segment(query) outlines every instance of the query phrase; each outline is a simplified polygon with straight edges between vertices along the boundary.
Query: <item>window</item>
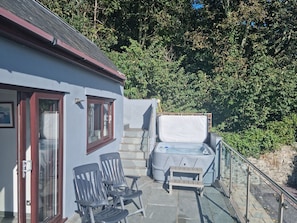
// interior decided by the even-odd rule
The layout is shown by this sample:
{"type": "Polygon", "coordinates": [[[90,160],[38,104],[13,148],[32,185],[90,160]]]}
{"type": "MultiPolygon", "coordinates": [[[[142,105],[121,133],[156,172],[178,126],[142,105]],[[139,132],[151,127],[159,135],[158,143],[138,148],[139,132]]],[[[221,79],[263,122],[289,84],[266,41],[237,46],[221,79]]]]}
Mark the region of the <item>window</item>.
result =
{"type": "Polygon", "coordinates": [[[87,151],[88,153],[92,152],[113,140],[113,123],[114,119],[113,108],[114,100],[110,99],[94,97],[89,96],[87,100],[88,104],[87,113],[87,151]]]}

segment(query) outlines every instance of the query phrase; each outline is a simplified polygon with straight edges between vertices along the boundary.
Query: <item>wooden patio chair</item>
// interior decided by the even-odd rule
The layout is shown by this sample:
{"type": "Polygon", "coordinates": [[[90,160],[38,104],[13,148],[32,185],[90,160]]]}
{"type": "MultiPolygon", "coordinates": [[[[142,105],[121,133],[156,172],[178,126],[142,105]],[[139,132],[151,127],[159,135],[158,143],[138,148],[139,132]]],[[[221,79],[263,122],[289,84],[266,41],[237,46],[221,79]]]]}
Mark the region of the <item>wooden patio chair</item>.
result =
{"type": "Polygon", "coordinates": [[[125,176],[124,173],[120,156],[119,152],[109,153],[100,155],[100,160],[104,179],[108,186],[108,191],[109,195],[113,197],[115,203],[120,203],[123,210],[125,205],[132,202],[135,206],[137,208],[135,212],[130,212],[128,216],[138,213],[142,212],[142,213],[145,218],[145,211],[142,200],[143,191],[138,189],[137,180],[140,178],[137,176],[125,176]],[[132,182],[130,186],[127,185],[126,177],[132,179],[132,182]]]}
{"type": "Polygon", "coordinates": [[[126,218],[128,214],[127,210],[114,207],[108,200],[106,188],[102,181],[102,174],[97,163],[88,164],[76,167],[73,169],[74,179],[74,184],[76,197],[78,205],[80,208],[81,215],[83,222],[100,223],[112,223],[121,222],[123,219],[126,223],[126,218]]]}

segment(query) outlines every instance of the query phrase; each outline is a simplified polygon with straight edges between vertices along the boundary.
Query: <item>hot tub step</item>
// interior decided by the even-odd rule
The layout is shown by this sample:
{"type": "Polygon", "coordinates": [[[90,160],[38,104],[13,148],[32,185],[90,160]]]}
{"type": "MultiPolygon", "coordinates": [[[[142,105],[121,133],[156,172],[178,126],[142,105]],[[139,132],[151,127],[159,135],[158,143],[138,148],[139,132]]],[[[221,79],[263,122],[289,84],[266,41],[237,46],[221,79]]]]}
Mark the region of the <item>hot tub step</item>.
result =
{"type": "Polygon", "coordinates": [[[172,166],[171,168],[170,166],[170,171],[173,172],[188,173],[202,174],[203,173],[203,169],[201,168],[192,167],[176,166],[172,166]]]}
{"type": "Polygon", "coordinates": [[[204,186],[202,177],[203,173],[203,172],[202,168],[185,167],[181,166],[172,166],[171,168],[170,166],[170,171],[169,190],[170,195],[172,192],[172,186],[173,186],[194,187],[198,189],[201,197],[202,195],[203,197],[203,190],[204,186]],[[178,179],[174,178],[174,173],[190,174],[188,173],[197,174],[199,178],[191,180],[178,179]]]}
{"type": "Polygon", "coordinates": [[[203,196],[203,190],[204,186],[202,182],[191,180],[182,180],[174,179],[169,181],[169,191],[170,195],[172,192],[172,186],[176,186],[189,187],[193,187],[199,189],[199,192],[200,196],[203,196]]]}
{"type": "Polygon", "coordinates": [[[184,180],[172,179],[174,180],[170,180],[170,184],[176,186],[194,187],[203,187],[203,183],[198,181],[188,180],[184,180]]]}

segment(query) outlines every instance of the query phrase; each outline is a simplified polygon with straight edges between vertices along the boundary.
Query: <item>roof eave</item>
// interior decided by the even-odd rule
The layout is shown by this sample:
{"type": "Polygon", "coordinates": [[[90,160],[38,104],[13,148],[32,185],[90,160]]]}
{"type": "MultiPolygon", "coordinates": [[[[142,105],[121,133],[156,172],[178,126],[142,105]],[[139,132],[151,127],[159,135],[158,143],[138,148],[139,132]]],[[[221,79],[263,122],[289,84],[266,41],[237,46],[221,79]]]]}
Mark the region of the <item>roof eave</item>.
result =
{"type": "MultiPolygon", "coordinates": [[[[51,35],[37,27],[26,21],[20,18],[7,10],[0,8],[0,19],[2,17],[7,20],[14,25],[23,32],[27,32],[27,34],[31,35],[38,39],[43,44],[37,44],[33,42],[27,45],[33,46],[44,51],[49,51],[59,57],[63,57],[69,61],[79,64],[106,77],[114,80],[123,84],[126,78],[122,73],[109,67],[105,65],[99,61],[94,59],[82,52],[74,48],[51,35]],[[62,51],[64,53],[58,53],[62,51]]],[[[26,39],[14,37],[14,39],[25,44],[30,42],[31,38],[26,39]]],[[[1,33],[11,37],[15,33],[8,30],[2,29],[1,33]]]]}

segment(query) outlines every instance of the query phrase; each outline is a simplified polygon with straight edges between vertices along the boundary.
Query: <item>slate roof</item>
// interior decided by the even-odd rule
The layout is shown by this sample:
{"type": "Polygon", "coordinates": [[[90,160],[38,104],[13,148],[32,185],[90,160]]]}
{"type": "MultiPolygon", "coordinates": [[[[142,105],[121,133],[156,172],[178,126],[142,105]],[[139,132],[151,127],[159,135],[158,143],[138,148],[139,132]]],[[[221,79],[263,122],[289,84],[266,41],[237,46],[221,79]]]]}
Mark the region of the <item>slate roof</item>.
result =
{"type": "Polygon", "coordinates": [[[0,0],[0,35],[8,35],[8,37],[12,37],[16,40],[23,41],[27,38],[27,43],[31,41],[34,42],[34,46],[40,48],[50,51],[55,54],[77,63],[115,80],[122,82],[125,80],[125,76],[119,72],[113,62],[108,58],[104,54],[96,45],[60,18],[36,1],[32,0],[0,0]]]}

